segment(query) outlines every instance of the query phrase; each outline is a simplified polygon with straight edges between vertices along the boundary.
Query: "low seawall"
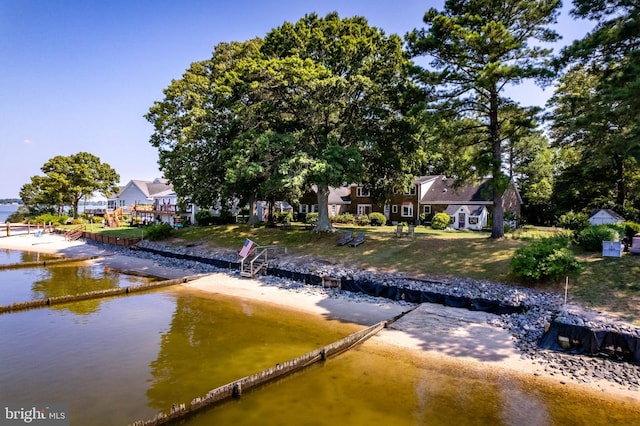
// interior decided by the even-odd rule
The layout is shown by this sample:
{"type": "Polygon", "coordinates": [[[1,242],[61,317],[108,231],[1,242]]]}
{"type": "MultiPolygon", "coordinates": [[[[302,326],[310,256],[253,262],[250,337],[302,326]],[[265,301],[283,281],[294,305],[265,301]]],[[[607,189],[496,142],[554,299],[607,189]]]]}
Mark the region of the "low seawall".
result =
{"type": "Polygon", "coordinates": [[[5,270],[18,269],[38,267],[44,267],[53,265],[84,261],[91,260],[98,258],[100,256],[91,256],[87,257],[71,258],[51,259],[39,261],[35,261],[20,263],[16,263],[4,265],[0,265],[0,271],[5,270]]]}
{"type": "Polygon", "coordinates": [[[640,364],[640,339],[630,334],[601,329],[593,329],[589,327],[564,323],[557,321],[552,321],[540,342],[538,347],[575,354],[581,354],[593,356],[603,356],[614,360],[640,364]]]}
{"type": "Polygon", "coordinates": [[[102,298],[123,295],[140,292],[181,284],[202,277],[202,275],[196,275],[177,279],[167,280],[127,287],[120,287],[103,290],[99,290],[72,295],[68,295],[15,303],[5,306],[0,306],[0,314],[31,309],[40,308],[61,304],[85,300],[102,298]]]}
{"type": "MultiPolygon", "coordinates": [[[[416,303],[431,303],[502,315],[523,313],[527,310],[527,306],[508,304],[498,300],[466,297],[386,285],[367,280],[355,280],[347,277],[333,278],[275,268],[267,268],[267,274],[302,282],[312,285],[326,285],[327,280],[342,290],[362,293],[373,296],[416,303]]],[[[554,321],[539,343],[539,347],[565,352],[582,354],[592,356],[605,356],[615,360],[620,360],[640,364],[640,338],[620,332],[595,330],[554,321]],[[569,345],[565,343],[569,338],[569,345]]],[[[139,247],[132,248],[164,256],[212,264],[221,268],[236,269],[240,267],[239,263],[216,259],[206,258],[139,247]]]]}

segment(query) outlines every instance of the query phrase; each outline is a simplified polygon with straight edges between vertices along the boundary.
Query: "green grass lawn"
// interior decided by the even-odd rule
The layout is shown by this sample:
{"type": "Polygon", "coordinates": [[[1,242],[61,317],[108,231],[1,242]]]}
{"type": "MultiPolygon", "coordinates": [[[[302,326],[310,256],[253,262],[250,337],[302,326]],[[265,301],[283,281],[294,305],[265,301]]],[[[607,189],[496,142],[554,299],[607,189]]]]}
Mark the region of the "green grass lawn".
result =
{"type": "MultiPolygon", "coordinates": [[[[367,269],[425,278],[466,277],[527,286],[547,291],[564,292],[564,281],[529,284],[519,282],[511,273],[509,262],[517,248],[536,238],[553,234],[553,229],[531,229],[510,234],[504,239],[496,241],[489,238],[489,234],[484,232],[438,231],[422,226],[417,227],[415,239],[396,238],[393,226],[370,227],[346,226],[337,225],[335,234],[319,234],[305,229],[302,224],[293,223],[290,230],[242,225],[190,227],[173,231],[172,237],[164,242],[170,245],[200,244],[214,251],[226,250],[235,252],[241,248],[246,238],[250,238],[260,245],[281,245],[287,247],[289,255],[309,257],[339,265],[349,265],[367,269]],[[366,233],[366,242],[355,248],[348,246],[336,247],[336,242],[346,230],[366,233]]],[[[576,249],[576,256],[585,262],[586,267],[581,275],[569,281],[569,300],[613,313],[640,326],[640,256],[624,254],[622,258],[604,258],[598,253],[589,253],[576,249]]],[[[123,228],[116,230],[105,229],[101,232],[118,233],[124,237],[135,237],[141,234],[141,228],[123,228]]]]}

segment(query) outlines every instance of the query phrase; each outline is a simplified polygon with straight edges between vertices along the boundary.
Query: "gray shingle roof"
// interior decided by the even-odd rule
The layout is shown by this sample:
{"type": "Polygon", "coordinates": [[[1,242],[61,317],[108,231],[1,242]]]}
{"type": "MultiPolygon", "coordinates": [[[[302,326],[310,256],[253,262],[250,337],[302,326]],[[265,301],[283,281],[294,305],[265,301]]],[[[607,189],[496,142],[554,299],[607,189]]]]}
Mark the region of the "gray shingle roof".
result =
{"type": "Polygon", "coordinates": [[[431,184],[429,189],[423,197],[420,202],[424,204],[487,204],[492,202],[493,194],[489,179],[484,179],[479,182],[473,183],[467,183],[457,187],[454,185],[457,180],[440,177],[431,184]]]}

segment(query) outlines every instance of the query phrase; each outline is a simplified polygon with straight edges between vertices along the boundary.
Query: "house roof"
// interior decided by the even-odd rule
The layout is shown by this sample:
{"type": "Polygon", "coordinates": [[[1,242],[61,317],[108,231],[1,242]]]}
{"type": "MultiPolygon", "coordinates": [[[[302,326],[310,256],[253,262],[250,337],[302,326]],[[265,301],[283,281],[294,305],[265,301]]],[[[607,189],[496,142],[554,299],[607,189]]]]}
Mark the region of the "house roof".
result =
{"type": "Polygon", "coordinates": [[[350,187],[346,186],[336,188],[330,188],[330,191],[328,201],[329,205],[333,204],[337,205],[342,204],[350,204],[351,200],[351,192],[350,187]]]}
{"type": "Polygon", "coordinates": [[[456,213],[458,209],[463,208],[467,210],[470,216],[480,216],[486,208],[484,205],[449,205],[445,211],[449,216],[451,216],[456,213]]]}
{"type": "Polygon", "coordinates": [[[113,199],[118,197],[127,189],[132,186],[134,186],[139,189],[141,193],[145,195],[147,198],[151,198],[155,196],[168,196],[174,191],[172,186],[166,179],[155,179],[154,181],[134,180],[129,181],[125,186],[121,187],[119,193],[108,198],[113,199]]]}
{"type": "Polygon", "coordinates": [[[455,186],[456,180],[447,178],[443,176],[439,176],[434,179],[429,179],[434,181],[420,201],[422,204],[492,204],[493,192],[488,178],[475,183],[468,183],[458,187],[455,186]]]}
{"type": "Polygon", "coordinates": [[[626,219],[614,211],[610,209],[596,209],[598,210],[593,210],[590,217],[592,217],[596,215],[596,214],[600,212],[604,212],[616,220],[623,221],[626,219]]]}

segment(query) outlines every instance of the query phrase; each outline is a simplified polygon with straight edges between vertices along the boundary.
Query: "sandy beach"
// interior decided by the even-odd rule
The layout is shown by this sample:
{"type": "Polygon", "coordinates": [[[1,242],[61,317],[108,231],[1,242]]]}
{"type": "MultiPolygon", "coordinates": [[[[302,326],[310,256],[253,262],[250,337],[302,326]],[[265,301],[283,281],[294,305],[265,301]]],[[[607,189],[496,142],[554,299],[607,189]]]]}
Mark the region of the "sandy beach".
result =
{"type": "MultiPolygon", "coordinates": [[[[232,297],[245,298],[325,317],[366,325],[389,319],[408,311],[404,316],[367,342],[414,357],[422,362],[435,362],[449,365],[453,368],[477,369],[495,375],[509,374],[527,381],[543,382],[549,386],[571,387],[578,392],[594,393],[601,397],[622,399],[640,405],[640,394],[615,383],[603,380],[583,383],[570,377],[550,374],[536,361],[521,357],[521,352],[514,347],[512,337],[508,331],[486,323],[492,314],[425,303],[412,310],[405,305],[382,299],[373,303],[363,302],[351,297],[328,297],[320,292],[294,292],[268,285],[257,280],[239,278],[221,273],[214,273],[182,285],[185,291],[196,291],[222,294],[232,297]]],[[[95,257],[95,261],[119,270],[153,275],[169,279],[193,275],[193,271],[170,268],[148,260],[114,253],[103,247],[78,241],[66,241],[61,235],[47,234],[37,237],[32,234],[0,238],[0,249],[18,250],[62,255],[70,258],[95,257]]]]}

